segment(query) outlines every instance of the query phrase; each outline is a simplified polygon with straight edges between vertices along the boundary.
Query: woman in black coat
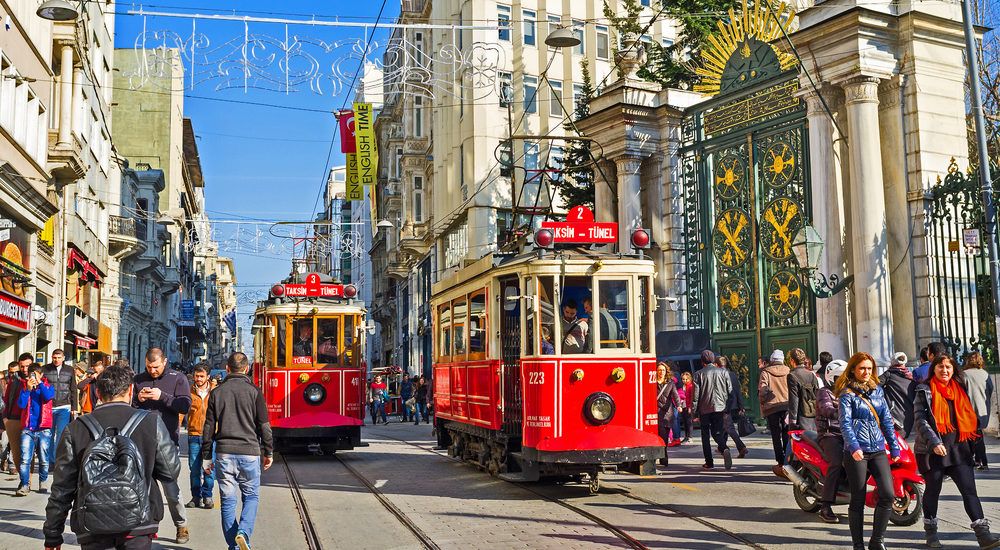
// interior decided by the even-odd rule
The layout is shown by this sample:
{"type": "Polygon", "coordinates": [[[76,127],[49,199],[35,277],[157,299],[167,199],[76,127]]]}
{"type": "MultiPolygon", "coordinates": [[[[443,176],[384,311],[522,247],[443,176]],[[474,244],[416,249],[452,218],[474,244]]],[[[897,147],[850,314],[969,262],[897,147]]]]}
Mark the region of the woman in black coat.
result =
{"type": "Polygon", "coordinates": [[[914,426],[918,434],[914,448],[918,467],[926,482],[922,504],[927,547],[942,548],[937,532],[938,502],[944,478],[949,476],[958,488],[981,550],[1000,548],[1000,536],[991,533],[976,489],[972,447],[977,437],[978,420],[967,393],[962,372],[957,369],[951,357],[942,354],[936,357],[930,367],[929,380],[917,387],[914,404],[914,426]]]}
{"type": "Polygon", "coordinates": [[[670,441],[670,433],[674,417],[680,405],[680,402],[676,387],[676,383],[668,363],[659,362],[656,369],[658,418],[658,435],[664,440],[664,456],[660,461],[660,465],[668,466],[668,458],[667,454],[670,441]]]}

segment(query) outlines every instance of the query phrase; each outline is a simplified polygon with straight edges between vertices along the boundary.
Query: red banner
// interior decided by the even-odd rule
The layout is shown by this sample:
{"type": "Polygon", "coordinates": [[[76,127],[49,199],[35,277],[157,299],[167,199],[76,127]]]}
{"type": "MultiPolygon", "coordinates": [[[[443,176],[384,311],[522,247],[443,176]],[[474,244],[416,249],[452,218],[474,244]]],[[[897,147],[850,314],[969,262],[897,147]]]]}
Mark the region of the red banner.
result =
{"type": "Polygon", "coordinates": [[[13,297],[6,294],[0,293],[0,326],[11,328],[24,332],[28,332],[30,327],[32,314],[31,309],[31,304],[13,297]]]}
{"type": "Polygon", "coordinates": [[[339,126],[339,132],[341,136],[341,153],[356,153],[354,112],[351,109],[337,112],[339,126]]]}

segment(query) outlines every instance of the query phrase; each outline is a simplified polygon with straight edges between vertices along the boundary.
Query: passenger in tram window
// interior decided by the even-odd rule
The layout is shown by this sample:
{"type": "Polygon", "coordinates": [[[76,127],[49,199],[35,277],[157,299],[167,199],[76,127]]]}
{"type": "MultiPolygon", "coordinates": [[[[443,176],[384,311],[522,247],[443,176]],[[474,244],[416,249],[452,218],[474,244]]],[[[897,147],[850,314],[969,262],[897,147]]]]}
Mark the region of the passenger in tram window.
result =
{"type": "Polygon", "coordinates": [[[318,321],[319,334],[321,334],[317,350],[318,354],[317,363],[337,363],[339,358],[339,354],[337,346],[337,338],[339,330],[338,323],[338,319],[325,319],[318,321]]]}
{"type": "Polygon", "coordinates": [[[585,352],[589,329],[589,325],[587,319],[579,318],[577,315],[578,310],[576,301],[572,299],[565,301],[562,308],[564,332],[563,345],[563,354],[577,354],[585,352]]]}
{"type": "MultiPolygon", "coordinates": [[[[601,340],[601,348],[619,348],[624,347],[622,341],[626,339],[625,334],[620,322],[610,311],[608,307],[608,301],[606,296],[601,297],[599,316],[601,340]]],[[[584,308],[588,316],[592,319],[595,317],[593,309],[592,299],[588,297],[583,300],[584,308]]]]}
{"type": "Polygon", "coordinates": [[[555,355],[555,350],[552,335],[552,330],[550,326],[546,325],[542,325],[540,330],[541,332],[541,338],[540,349],[542,355],[555,355]]]}
{"type": "Polygon", "coordinates": [[[312,338],[313,340],[312,319],[296,321],[296,337],[293,343],[293,357],[312,357],[312,338]]]}

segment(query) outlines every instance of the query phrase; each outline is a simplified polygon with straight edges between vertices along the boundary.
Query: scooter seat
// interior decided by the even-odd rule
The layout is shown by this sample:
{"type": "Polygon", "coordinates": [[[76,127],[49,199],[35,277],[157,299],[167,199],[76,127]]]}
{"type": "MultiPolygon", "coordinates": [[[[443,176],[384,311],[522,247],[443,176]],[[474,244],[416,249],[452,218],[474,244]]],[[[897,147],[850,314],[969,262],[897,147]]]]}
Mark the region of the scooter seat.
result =
{"type": "Polygon", "coordinates": [[[814,447],[818,449],[820,448],[819,441],[819,435],[816,431],[810,430],[805,430],[801,432],[800,437],[814,447]]]}

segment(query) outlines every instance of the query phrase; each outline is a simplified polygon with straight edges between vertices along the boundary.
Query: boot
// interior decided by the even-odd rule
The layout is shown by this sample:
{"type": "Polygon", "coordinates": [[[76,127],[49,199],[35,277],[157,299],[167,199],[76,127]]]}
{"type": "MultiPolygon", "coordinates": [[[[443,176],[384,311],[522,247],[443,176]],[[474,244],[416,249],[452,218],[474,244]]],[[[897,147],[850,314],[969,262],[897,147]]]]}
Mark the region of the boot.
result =
{"type": "Polygon", "coordinates": [[[833,511],[830,505],[824,504],[821,508],[818,514],[819,518],[824,522],[832,524],[836,524],[840,523],[840,519],[833,511]]]}
{"type": "Polygon", "coordinates": [[[886,506],[877,505],[875,509],[873,520],[873,528],[871,537],[868,546],[869,550],[887,550],[884,541],[884,537],[888,524],[891,511],[891,502],[886,506]]]}
{"type": "Polygon", "coordinates": [[[938,522],[937,518],[924,518],[924,527],[926,542],[926,546],[929,548],[943,548],[943,546],[938,538],[938,522]]]}
{"type": "Polygon", "coordinates": [[[980,519],[972,524],[971,526],[974,531],[981,550],[988,550],[1000,548],[1000,535],[993,534],[990,532],[988,519],[980,519]]]}
{"type": "Polygon", "coordinates": [[[186,526],[177,526],[177,532],[175,542],[179,544],[183,544],[189,542],[190,538],[189,531],[186,526]]]}

